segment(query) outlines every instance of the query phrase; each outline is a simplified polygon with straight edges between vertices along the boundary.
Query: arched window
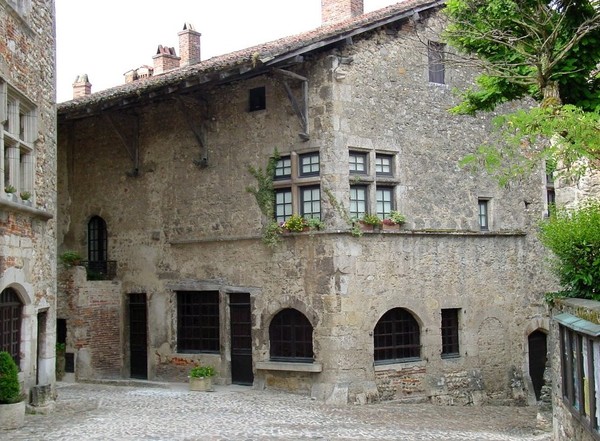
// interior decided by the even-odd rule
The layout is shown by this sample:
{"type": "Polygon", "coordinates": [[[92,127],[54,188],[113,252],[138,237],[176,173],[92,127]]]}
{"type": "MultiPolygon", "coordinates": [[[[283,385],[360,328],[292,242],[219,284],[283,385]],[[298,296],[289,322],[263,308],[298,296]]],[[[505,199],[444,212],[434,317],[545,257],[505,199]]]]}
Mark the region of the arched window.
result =
{"type": "Polygon", "coordinates": [[[21,318],[23,306],[15,290],[6,287],[0,294],[0,350],[10,353],[18,366],[19,363],[21,318]]]}
{"type": "Polygon", "coordinates": [[[402,308],[396,308],[388,311],[381,317],[374,329],[374,358],[375,362],[397,361],[406,361],[420,358],[420,331],[418,323],[411,313],[402,308]]]}
{"type": "Polygon", "coordinates": [[[311,324],[307,318],[300,312],[294,309],[284,309],[277,314],[272,320],[269,328],[270,346],[270,356],[272,360],[281,360],[297,362],[313,362],[313,346],[312,339],[313,329],[311,324]]]}
{"type": "Polygon", "coordinates": [[[88,223],[88,269],[102,274],[106,274],[107,248],[107,242],[106,222],[99,216],[93,216],[88,223]]]}

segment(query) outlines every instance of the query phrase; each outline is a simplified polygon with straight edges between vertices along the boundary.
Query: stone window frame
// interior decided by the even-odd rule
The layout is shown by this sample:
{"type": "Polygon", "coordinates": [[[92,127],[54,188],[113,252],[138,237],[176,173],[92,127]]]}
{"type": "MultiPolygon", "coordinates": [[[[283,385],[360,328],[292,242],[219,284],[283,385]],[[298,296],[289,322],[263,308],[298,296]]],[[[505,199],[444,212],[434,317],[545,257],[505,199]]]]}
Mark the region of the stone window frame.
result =
{"type": "Polygon", "coordinates": [[[301,312],[294,308],[286,308],[281,310],[273,316],[269,325],[270,360],[298,363],[314,363],[313,335],[314,329],[308,318],[301,312]]]}
{"type": "Polygon", "coordinates": [[[322,193],[320,187],[321,180],[320,177],[320,154],[318,150],[311,150],[304,152],[291,152],[289,155],[281,156],[277,163],[276,168],[282,168],[281,162],[283,158],[290,160],[290,166],[291,174],[286,176],[273,176],[273,187],[276,199],[278,193],[286,192],[290,191],[292,198],[291,204],[292,208],[291,214],[288,209],[284,214],[278,214],[278,207],[277,198],[275,202],[274,217],[277,222],[283,222],[290,218],[292,214],[304,215],[303,204],[303,190],[308,187],[315,188],[319,187],[319,214],[318,219],[322,218],[321,205],[322,193]],[[306,173],[301,173],[302,165],[302,158],[313,158],[318,157],[318,162],[311,161],[311,168],[315,169],[315,163],[318,171],[313,171],[306,173]]]}
{"type": "Polygon", "coordinates": [[[442,346],[441,353],[441,358],[456,358],[460,357],[460,316],[461,308],[441,308],[441,323],[440,329],[442,346]]]}
{"type": "Polygon", "coordinates": [[[373,356],[375,365],[412,362],[421,360],[422,345],[421,342],[421,327],[419,322],[412,312],[407,309],[400,307],[396,307],[385,312],[378,321],[373,332],[374,352],[373,356]]]}
{"type": "Polygon", "coordinates": [[[219,291],[212,290],[210,291],[177,291],[177,353],[207,353],[220,354],[220,296],[219,291]]]}
{"type": "MultiPolygon", "coordinates": [[[[349,159],[352,155],[365,155],[367,164],[366,173],[352,173],[349,166],[349,190],[361,186],[366,188],[367,198],[366,208],[365,212],[370,214],[375,213],[379,216],[388,216],[390,212],[397,209],[398,205],[396,188],[399,183],[397,176],[397,165],[398,157],[397,152],[393,152],[382,150],[377,150],[354,147],[350,147],[348,150],[349,159]],[[378,190],[387,189],[391,190],[391,205],[385,210],[380,209],[380,204],[378,200],[378,190]],[[390,173],[378,171],[378,158],[389,158],[390,173]]],[[[355,213],[349,208],[348,210],[350,217],[356,219],[355,213]]],[[[352,204],[352,195],[349,191],[348,201],[350,207],[352,204]]]]}
{"type": "Polygon", "coordinates": [[[559,324],[560,362],[562,399],[565,406],[569,411],[596,440],[600,440],[600,361],[600,325],[596,325],[567,313],[553,317],[559,324]]]}
{"type": "Polygon", "coordinates": [[[0,77],[0,176],[1,194],[12,200],[12,195],[4,191],[9,186],[16,189],[16,196],[26,192],[33,196],[34,192],[35,150],[35,142],[38,137],[38,107],[22,93],[0,77]]]}

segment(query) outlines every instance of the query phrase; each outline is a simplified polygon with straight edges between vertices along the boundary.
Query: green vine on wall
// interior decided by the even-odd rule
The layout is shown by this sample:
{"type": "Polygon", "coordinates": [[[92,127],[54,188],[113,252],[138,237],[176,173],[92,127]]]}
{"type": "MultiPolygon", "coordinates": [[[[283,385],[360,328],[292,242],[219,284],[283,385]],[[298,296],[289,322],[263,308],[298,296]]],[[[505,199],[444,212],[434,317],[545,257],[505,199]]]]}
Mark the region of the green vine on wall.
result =
{"type": "Polygon", "coordinates": [[[255,187],[250,186],[246,188],[246,191],[252,194],[255,198],[260,211],[269,222],[263,229],[263,243],[272,248],[280,243],[282,230],[274,219],[275,193],[273,186],[273,179],[277,163],[280,158],[279,151],[275,148],[273,154],[269,159],[266,167],[264,170],[260,167],[248,166],[249,173],[256,179],[257,183],[255,187]]]}
{"type": "Polygon", "coordinates": [[[330,189],[326,188],[323,188],[324,193],[326,194],[332,207],[335,209],[345,222],[349,225],[352,236],[359,237],[363,234],[357,220],[351,218],[348,212],[345,208],[343,204],[339,202],[330,189]]]}

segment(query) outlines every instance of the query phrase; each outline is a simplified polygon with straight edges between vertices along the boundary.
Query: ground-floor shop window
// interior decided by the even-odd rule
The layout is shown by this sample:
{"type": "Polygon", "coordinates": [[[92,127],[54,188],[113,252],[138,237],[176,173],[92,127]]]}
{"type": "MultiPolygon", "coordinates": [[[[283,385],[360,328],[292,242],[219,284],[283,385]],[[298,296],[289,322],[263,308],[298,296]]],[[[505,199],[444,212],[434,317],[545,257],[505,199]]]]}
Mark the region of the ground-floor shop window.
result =
{"type": "Polygon", "coordinates": [[[269,328],[270,346],[270,354],[271,360],[279,361],[310,362],[314,361],[313,348],[313,328],[309,320],[302,313],[295,309],[288,308],[281,311],[273,317],[269,328]]]}
{"type": "Polygon", "coordinates": [[[595,439],[600,439],[600,326],[565,313],[554,317],[560,324],[561,368],[563,401],[572,413],[593,435],[595,439]]]}
{"type": "Polygon", "coordinates": [[[203,352],[218,353],[220,349],[219,320],[219,295],[218,291],[182,291],[177,293],[177,344],[178,352],[183,353],[192,353],[203,352]]]}
{"type": "Polygon", "coordinates": [[[417,321],[410,312],[402,308],[395,308],[386,312],[380,319],[376,325],[374,331],[374,359],[376,363],[385,363],[397,361],[402,362],[416,360],[420,359],[420,353],[421,349],[420,340],[420,328],[417,321]]]}

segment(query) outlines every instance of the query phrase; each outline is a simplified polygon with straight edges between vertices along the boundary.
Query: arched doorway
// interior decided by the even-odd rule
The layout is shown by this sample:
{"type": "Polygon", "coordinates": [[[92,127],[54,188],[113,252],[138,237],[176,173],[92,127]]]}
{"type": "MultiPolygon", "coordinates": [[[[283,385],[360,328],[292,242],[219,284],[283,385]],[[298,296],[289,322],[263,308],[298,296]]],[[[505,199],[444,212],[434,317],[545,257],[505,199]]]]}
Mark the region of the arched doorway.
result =
{"type": "Polygon", "coordinates": [[[6,288],[0,292],[0,350],[8,352],[13,358],[19,366],[20,349],[22,310],[23,305],[16,291],[11,288],[6,288]]]}
{"type": "Polygon", "coordinates": [[[543,377],[547,359],[547,335],[542,331],[538,329],[530,334],[528,337],[529,355],[529,372],[532,382],[535,395],[537,400],[540,400],[541,390],[544,384],[544,380],[543,377]]]}

